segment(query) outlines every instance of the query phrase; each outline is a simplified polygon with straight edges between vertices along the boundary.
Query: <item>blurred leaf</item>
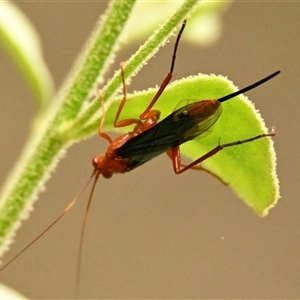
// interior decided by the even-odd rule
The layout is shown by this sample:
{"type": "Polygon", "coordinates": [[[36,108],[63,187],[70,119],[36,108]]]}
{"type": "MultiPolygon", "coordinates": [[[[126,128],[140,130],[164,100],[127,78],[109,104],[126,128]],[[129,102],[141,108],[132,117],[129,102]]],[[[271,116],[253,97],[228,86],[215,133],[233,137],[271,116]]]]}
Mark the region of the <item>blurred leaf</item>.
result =
{"type": "Polygon", "coordinates": [[[0,3],[0,40],[8,53],[22,72],[29,85],[33,91],[38,101],[40,107],[44,106],[52,95],[53,89],[53,82],[49,71],[42,56],[42,52],[39,38],[33,26],[25,15],[13,4],[6,1],[0,3]]]}
{"type": "Polygon", "coordinates": [[[2,284],[0,284],[0,299],[4,299],[8,300],[11,299],[15,299],[19,300],[21,299],[25,300],[28,299],[28,298],[22,295],[18,292],[2,284]]]}
{"type": "MultiPolygon", "coordinates": [[[[224,1],[214,1],[202,0],[192,14],[188,19],[188,25],[182,38],[182,39],[194,44],[203,45],[211,45],[220,37],[222,29],[221,15],[228,7],[232,2],[228,0],[224,1]]],[[[143,39],[146,36],[150,35],[157,27],[161,23],[168,17],[169,12],[173,9],[175,10],[183,1],[174,1],[163,1],[159,2],[147,1],[139,1],[136,6],[135,11],[135,18],[130,19],[130,24],[128,32],[128,37],[130,41],[143,39]],[[150,12],[155,12],[155,19],[152,14],[150,12]]]]}

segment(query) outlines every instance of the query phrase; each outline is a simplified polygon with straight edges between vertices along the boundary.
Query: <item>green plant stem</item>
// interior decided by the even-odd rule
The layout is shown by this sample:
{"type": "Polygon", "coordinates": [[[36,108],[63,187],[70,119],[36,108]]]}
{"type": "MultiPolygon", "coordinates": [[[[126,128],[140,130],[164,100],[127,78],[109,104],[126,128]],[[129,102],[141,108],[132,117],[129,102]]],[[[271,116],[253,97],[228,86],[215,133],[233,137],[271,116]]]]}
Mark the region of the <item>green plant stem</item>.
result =
{"type": "Polygon", "coordinates": [[[41,190],[64,150],[71,143],[65,139],[64,132],[67,122],[78,114],[82,104],[93,87],[96,83],[99,74],[102,75],[108,65],[111,61],[112,51],[117,48],[118,43],[120,36],[129,17],[134,4],[136,0],[122,1],[112,1],[105,15],[100,21],[82,56],[76,66],[77,73],[69,79],[67,85],[63,88],[63,92],[57,93],[61,96],[55,100],[54,103],[48,110],[44,112],[43,117],[35,122],[34,130],[23,152],[23,154],[7,181],[2,191],[0,201],[0,253],[7,249],[15,232],[20,225],[20,221],[28,216],[29,211],[32,210],[33,201],[37,199],[37,194],[41,190]]]}
{"type": "MultiPolygon", "coordinates": [[[[137,74],[137,73],[158,50],[164,43],[177,26],[181,24],[186,15],[200,2],[196,0],[190,0],[184,2],[174,15],[163,24],[161,26],[139,49],[136,53],[134,53],[126,63],[124,69],[126,80],[130,81],[131,78],[137,74]]],[[[99,101],[94,101],[91,105],[76,121],[74,128],[74,139],[78,139],[90,136],[96,132],[100,116],[99,105],[99,101]],[[93,123],[90,123],[91,119],[93,123]]],[[[117,71],[113,77],[103,89],[102,94],[108,107],[111,103],[113,97],[122,84],[121,81],[120,71],[117,71]]]]}
{"type": "MultiPolygon", "coordinates": [[[[33,132],[21,157],[6,183],[2,191],[0,199],[0,255],[7,249],[22,219],[27,217],[38,194],[41,190],[66,148],[72,144],[76,137],[74,133],[74,119],[80,113],[83,104],[95,86],[98,78],[103,75],[111,61],[113,53],[116,49],[121,35],[136,0],[122,1],[116,0],[111,2],[106,14],[100,21],[88,45],[75,66],[75,75],[69,77],[58,96],[50,107],[36,120],[33,132]]],[[[178,11],[170,20],[167,31],[161,29],[160,34],[152,39],[152,50],[148,50],[142,55],[136,55],[137,59],[130,60],[126,67],[126,73],[135,74],[149,58],[172,31],[199,1],[192,1],[185,1],[178,11]]],[[[107,98],[111,97],[121,85],[121,80],[116,74],[104,91],[107,98]]],[[[91,119],[98,110],[98,104],[92,104],[93,109],[89,110],[89,115],[86,120],[91,119]]],[[[143,48],[137,51],[143,53],[143,48]]],[[[92,133],[88,132],[85,136],[92,133]]]]}

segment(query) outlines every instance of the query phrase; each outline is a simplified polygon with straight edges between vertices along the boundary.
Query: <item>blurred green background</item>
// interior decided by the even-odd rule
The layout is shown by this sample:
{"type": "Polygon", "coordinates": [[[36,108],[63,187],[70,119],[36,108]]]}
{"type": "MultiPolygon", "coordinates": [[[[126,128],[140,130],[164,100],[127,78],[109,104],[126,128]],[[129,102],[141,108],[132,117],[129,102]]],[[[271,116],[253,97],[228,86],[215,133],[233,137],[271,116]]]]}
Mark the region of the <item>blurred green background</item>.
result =
{"type": "MultiPolygon", "coordinates": [[[[109,180],[99,179],[86,232],[81,283],[81,297],[87,298],[300,298],[300,290],[299,177],[299,98],[300,3],[282,2],[236,2],[223,16],[223,33],[216,45],[202,48],[184,43],[180,44],[175,71],[175,78],[202,73],[227,75],[238,87],[243,87],[279,69],[283,72],[275,79],[247,94],[261,112],[268,127],[276,125],[279,135],[274,139],[278,157],[278,169],[282,199],[266,218],[260,219],[227,187],[205,173],[191,171],[179,176],[174,175],[171,163],[164,155],[128,174],[116,176],[109,180]]],[[[78,242],[87,191],[77,206],[41,240],[4,271],[0,274],[1,280],[31,298],[38,299],[73,298],[74,291],[78,242]]],[[[60,85],[107,2],[16,2],[36,26],[42,40],[45,58],[54,77],[56,86],[60,85]]],[[[77,193],[92,172],[91,159],[95,154],[104,152],[108,144],[97,136],[71,148],[66,157],[59,165],[48,184],[29,221],[25,222],[5,260],[22,248],[46,227],[63,209],[77,193]]],[[[5,178],[18,156],[30,129],[30,121],[35,111],[33,97],[19,73],[4,51],[0,50],[1,78],[0,82],[1,96],[1,183],[5,178]]],[[[137,90],[160,84],[168,70],[173,46],[173,39],[134,79],[129,89],[137,90]]],[[[126,60],[140,43],[123,44],[112,70],[118,69],[119,62],[126,60]]]]}

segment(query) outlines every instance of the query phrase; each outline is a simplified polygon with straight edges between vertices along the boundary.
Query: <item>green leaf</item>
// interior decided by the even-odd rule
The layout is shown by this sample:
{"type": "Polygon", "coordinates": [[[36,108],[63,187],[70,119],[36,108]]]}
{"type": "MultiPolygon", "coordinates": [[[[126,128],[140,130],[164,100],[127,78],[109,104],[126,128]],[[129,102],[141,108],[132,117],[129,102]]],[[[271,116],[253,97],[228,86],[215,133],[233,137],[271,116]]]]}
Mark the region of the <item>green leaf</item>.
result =
{"type": "MultiPolygon", "coordinates": [[[[270,138],[264,138],[245,144],[227,148],[207,160],[202,164],[211,171],[216,174],[234,190],[240,198],[258,214],[262,216],[266,215],[269,209],[275,205],[279,197],[279,187],[275,169],[276,165],[276,159],[273,142],[270,138]]],[[[181,148],[181,152],[193,160],[208,152],[218,145],[220,139],[222,144],[252,137],[268,131],[260,115],[255,109],[253,104],[244,96],[240,95],[222,104],[223,111],[211,134],[202,138],[196,139],[185,144],[181,148]]],[[[190,77],[173,82],[164,92],[154,108],[162,112],[162,119],[172,112],[181,99],[191,99],[195,102],[206,99],[216,99],[231,93],[237,89],[232,82],[221,76],[198,75],[197,77],[190,77]]],[[[157,89],[149,89],[149,90],[128,95],[128,100],[121,115],[121,119],[138,117],[147,106],[157,89]]],[[[107,110],[105,128],[116,130],[112,126],[120,98],[107,110]]],[[[121,128],[125,133],[129,128],[121,128]]]]}
{"type": "Polygon", "coordinates": [[[42,51],[39,38],[33,26],[26,16],[12,3],[5,1],[0,1],[0,40],[10,56],[12,57],[16,64],[20,69],[36,97],[38,103],[40,107],[44,107],[52,95],[53,91],[53,81],[50,73],[46,65],[42,56],[42,51]]]}

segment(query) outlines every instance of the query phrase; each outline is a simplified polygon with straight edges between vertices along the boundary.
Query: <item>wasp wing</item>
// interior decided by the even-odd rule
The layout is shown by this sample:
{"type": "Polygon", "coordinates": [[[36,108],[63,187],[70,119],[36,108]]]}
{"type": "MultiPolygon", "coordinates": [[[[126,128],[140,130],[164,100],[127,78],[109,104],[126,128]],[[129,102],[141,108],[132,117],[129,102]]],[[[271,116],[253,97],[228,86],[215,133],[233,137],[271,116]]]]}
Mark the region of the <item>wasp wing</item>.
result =
{"type": "Polygon", "coordinates": [[[128,158],[128,171],[141,165],[159,155],[167,151],[199,136],[202,136],[210,130],[220,116],[222,109],[218,102],[213,102],[213,109],[212,106],[212,101],[218,101],[216,100],[206,100],[189,104],[176,110],[167,117],[148,130],[133,138],[127,142],[116,151],[118,157],[123,158],[128,158]]]}

